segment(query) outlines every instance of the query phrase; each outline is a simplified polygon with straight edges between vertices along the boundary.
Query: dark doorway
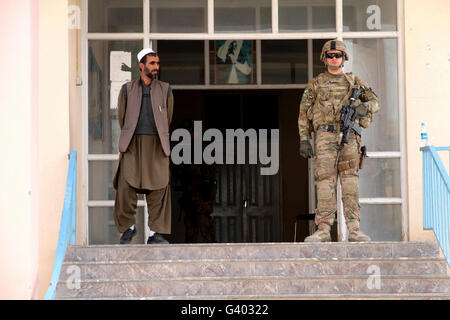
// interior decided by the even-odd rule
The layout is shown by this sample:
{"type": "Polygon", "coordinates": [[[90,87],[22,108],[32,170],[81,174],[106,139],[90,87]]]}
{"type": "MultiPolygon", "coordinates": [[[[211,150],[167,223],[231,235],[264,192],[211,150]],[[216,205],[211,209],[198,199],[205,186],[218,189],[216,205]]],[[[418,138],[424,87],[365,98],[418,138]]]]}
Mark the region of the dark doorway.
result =
{"type": "MultiPolygon", "coordinates": [[[[175,100],[175,109],[171,129],[179,128],[186,119],[202,121],[203,132],[210,128],[219,129],[226,136],[225,129],[257,130],[265,129],[270,139],[272,129],[279,129],[279,164],[278,173],[271,175],[261,175],[260,169],[265,166],[260,163],[254,164],[216,164],[217,191],[211,216],[213,223],[215,241],[223,243],[232,242],[270,242],[293,241],[295,216],[308,211],[308,165],[306,160],[300,158],[298,154],[298,135],[297,131],[298,103],[301,92],[297,90],[260,90],[218,91],[174,90],[175,100]]],[[[176,176],[172,175],[172,235],[168,237],[171,242],[186,243],[186,215],[180,203],[183,188],[176,176]]],[[[302,240],[309,232],[308,222],[297,226],[297,239],[302,240]]],[[[197,240],[188,242],[209,242],[199,233],[197,240]]],[[[203,142],[204,146],[210,142],[203,142]]]]}
{"type": "MultiPolygon", "coordinates": [[[[220,242],[272,242],[281,240],[280,189],[280,171],[273,175],[260,175],[261,163],[249,164],[247,160],[245,164],[225,164],[217,166],[218,180],[217,196],[213,214],[216,230],[216,239],[220,242]]],[[[205,94],[205,125],[209,128],[218,128],[225,134],[226,129],[241,129],[245,131],[253,129],[258,133],[260,129],[266,130],[269,138],[271,129],[279,129],[278,104],[278,94],[268,92],[240,92],[230,93],[221,91],[205,94]]],[[[245,150],[248,157],[248,144],[245,150]]]]}

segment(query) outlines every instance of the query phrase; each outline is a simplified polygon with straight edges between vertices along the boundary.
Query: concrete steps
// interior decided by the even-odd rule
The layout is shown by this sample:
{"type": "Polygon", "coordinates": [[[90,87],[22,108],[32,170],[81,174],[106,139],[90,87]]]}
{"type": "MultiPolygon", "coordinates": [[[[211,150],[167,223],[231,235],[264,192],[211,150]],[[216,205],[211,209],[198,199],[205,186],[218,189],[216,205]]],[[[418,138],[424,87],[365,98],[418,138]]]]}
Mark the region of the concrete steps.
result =
{"type": "Polygon", "coordinates": [[[445,260],[439,256],[439,248],[436,243],[422,242],[373,242],[369,243],[336,243],[316,244],[294,243],[224,244],[192,244],[112,246],[76,246],[68,249],[56,293],[56,299],[450,299],[450,281],[445,260]]]}

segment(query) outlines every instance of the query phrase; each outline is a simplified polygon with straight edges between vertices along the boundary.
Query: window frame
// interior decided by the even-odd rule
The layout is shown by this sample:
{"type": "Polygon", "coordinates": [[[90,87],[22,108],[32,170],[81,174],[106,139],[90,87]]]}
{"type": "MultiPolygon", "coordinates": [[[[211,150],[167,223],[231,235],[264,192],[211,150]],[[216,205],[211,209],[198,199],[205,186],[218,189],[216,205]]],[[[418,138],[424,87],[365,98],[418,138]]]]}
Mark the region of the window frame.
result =
{"type": "MultiPolygon", "coordinates": [[[[399,121],[398,132],[400,139],[400,150],[392,152],[368,152],[368,156],[374,159],[383,158],[400,159],[401,198],[360,198],[360,204],[392,204],[401,205],[402,219],[401,241],[408,241],[407,167],[406,156],[405,107],[404,56],[404,35],[403,0],[392,0],[397,2],[397,31],[343,32],[343,0],[335,0],[336,6],[336,32],[308,32],[304,33],[284,32],[279,32],[278,17],[278,0],[271,0],[272,20],[272,32],[264,33],[214,33],[214,0],[207,0],[207,33],[152,33],[150,27],[150,10],[151,0],[143,0],[143,33],[88,33],[88,0],[82,0],[82,12],[81,47],[83,88],[82,89],[82,184],[84,189],[81,195],[83,204],[79,211],[85,224],[79,228],[81,235],[81,241],[84,245],[89,243],[88,234],[88,211],[90,207],[109,207],[114,206],[114,200],[89,200],[88,180],[89,161],[118,161],[118,154],[88,154],[88,40],[142,40],[143,46],[147,47],[152,45],[157,51],[157,40],[204,40],[205,83],[201,85],[173,85],[174,90],[181,89],[185,90],[212,89],[234,90],[247,89],[304,89],[307,84],[262,84],[261,67],[261,40],[307,40],[308,46],[308,79],[313,78],[313,40],[336,38],[340,40],[351,39],[397,39],[397,65],[398,107],[399,121]],[[256,40],[256,84],[232,85],[215,85],[210,83],[209,40],[224,40],[222,39],[256,40]]],[[[314,177],[311,160],[309,160],[309,177],[310,213],[314,209],[315,205],[314,177]]],[[[347,235],[341,202],[338,206],[338,217],[339,241],[345,240],[347,235]]],[[[146,207],[145,201],[139,200],[137,205],[146,207]]],[[[145,219],[147,219],[147,213],[145,208],[145,219]]],[[[340,196],[340,185],[337,192],[340,196]]]]}

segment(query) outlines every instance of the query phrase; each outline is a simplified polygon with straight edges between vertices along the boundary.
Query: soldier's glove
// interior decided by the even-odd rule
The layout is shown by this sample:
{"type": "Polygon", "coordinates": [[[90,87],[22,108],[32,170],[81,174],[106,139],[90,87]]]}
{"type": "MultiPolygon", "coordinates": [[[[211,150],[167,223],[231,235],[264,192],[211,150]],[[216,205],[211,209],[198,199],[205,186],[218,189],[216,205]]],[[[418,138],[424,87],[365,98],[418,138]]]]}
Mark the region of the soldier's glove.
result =
{"type": "Polygon", "coordinates": [[[358,100],[355,100],[354,105],[353,105],[355,109],[356,115],[359,118],[366,116],[369,110],[369,107],[367,103],[363,102],[360,101],[360,99],[356,99],[358,100]]]}
{"type": "Polygon", "coordinates": [[[300,141],[300,147],[299,152],[301,156],[305,158],[309,158],[313,156],[313,150],[309,140],[304,140],[300,141]]]}

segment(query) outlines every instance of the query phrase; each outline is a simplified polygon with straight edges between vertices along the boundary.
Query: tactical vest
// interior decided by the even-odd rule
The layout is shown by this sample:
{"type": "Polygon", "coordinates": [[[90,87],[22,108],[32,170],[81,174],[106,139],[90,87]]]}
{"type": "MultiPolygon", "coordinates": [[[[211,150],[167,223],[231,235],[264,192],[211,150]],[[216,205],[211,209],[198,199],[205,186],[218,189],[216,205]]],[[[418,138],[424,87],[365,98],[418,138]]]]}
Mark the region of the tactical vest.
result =
{"type": "MultiPolygon", "coordinates": [[[[337,81],[339,76],[335,76],[324,73],[319,74],[313,81],[313,89],[316,95],[315,103],[307,112],[308,120],[312,121],[315,132],[318,126],[325,125],[332,125],[338,127],[340,126],[340,111],[343,105],[348,105],[351,97],[352,89],[361,85],[360,81],[352,72],[343,74],[346,81],[342,81],[342,78],[337,81]]],[[[369,126],[370,122],[366,119],[356,119],[355,122],[365,128],[369,126]]]]}

